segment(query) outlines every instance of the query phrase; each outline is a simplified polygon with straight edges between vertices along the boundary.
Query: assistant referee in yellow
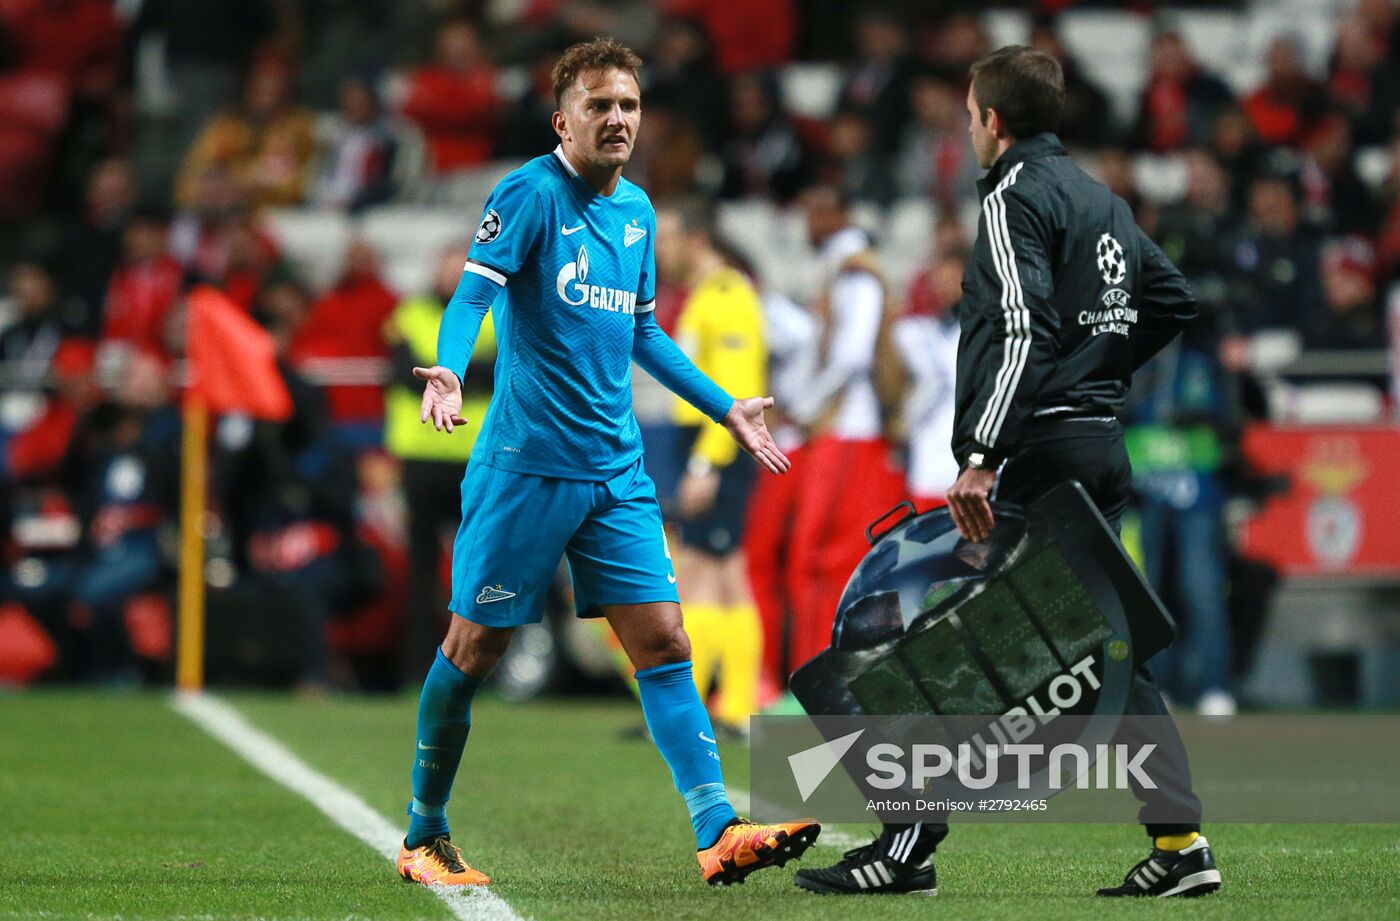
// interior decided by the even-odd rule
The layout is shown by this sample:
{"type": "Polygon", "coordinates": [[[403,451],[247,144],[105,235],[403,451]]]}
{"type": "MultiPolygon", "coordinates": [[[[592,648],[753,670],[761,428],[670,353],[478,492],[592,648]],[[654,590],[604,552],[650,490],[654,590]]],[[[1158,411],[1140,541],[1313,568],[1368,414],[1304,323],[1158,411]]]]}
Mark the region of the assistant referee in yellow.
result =
{"type": "MultiPolygon", "coordinates": [[[[685,628],[691,640],[694,676],[703,699],[717,685],[711,716],[718,732],[746,734],[748,717],[757,711],[763,630],[751,592],[741,543],[749,497],[757,469],[724,429],[678,398],[671,418],[683,431],[688,460],[676,494],[682,542],[675,550],[676,569],[684,574],[680,584],[685,628]]],[[[760,296],[748,278],[731,263],[705,208],[677,207],[658,208],[656,250],[659,277],[689,290],[673,337],[700,371],[730,393],[765,393],[767,360],[760,296]]]]}

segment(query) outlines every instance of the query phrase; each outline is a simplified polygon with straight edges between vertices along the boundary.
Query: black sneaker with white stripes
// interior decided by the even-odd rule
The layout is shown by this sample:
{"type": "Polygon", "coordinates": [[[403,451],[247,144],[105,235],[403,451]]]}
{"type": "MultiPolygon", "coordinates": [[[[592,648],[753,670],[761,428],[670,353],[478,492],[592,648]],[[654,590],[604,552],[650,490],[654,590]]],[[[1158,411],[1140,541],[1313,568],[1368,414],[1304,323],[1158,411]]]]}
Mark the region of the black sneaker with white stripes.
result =
{"type": "Polygon", "coordinates": [[[1098,889],[1098,895],[1110,897],[1132,896],[1173,897],[1192,897],[1215,892],[1221,886],[1221,875],[1215,864],[1207,839],[1200,835],[1187,847],[1179,851],[1166,851],[1154,848],[1149,857],[1137,864],[1128,874],[1121,886],[1098,889]]]}
{"type": "Polygon", "coordinates": [[[893,833],[887,831],[869,844],[847,851],[840,862],[830,867],[817,869],[803,869],[797,872],[794,879],[796,885],[809,891],[825,894],[919,894],[932,896],[937,894],[936,875],[931,856],[911,860],[919,829],[906,827],[902,831],[893,833]]]}

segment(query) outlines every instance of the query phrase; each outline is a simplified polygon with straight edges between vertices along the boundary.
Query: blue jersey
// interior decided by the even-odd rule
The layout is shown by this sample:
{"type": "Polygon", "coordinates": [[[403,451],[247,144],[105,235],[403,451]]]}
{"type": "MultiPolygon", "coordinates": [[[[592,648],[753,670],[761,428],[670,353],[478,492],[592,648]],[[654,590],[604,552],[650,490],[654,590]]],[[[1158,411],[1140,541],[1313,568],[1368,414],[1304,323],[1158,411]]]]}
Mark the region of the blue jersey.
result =
{"type": "Polygon", "coordinates": [[[558,148],[507,175],[491,193],[465,269],[505,287],[491,306],[498,345],[494,393],[473,452],[473,460],[515,472],[574,479],[603,480],[634,463],[641,453],[640,433],[632,411],[631,374],[635,316],[655,309],[654,209],[643,189],[622,178],[611,196],[603,196],[582,180],[558,148]]]}

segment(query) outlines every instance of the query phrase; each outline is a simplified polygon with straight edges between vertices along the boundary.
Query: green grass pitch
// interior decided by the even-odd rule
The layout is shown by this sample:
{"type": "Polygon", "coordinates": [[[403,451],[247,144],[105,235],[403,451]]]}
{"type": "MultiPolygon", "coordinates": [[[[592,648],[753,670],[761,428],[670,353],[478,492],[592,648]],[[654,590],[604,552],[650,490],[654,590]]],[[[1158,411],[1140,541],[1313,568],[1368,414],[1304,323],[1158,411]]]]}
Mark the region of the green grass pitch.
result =
{"type": "MultiPolygon", "coordinates": [[[[1094,887],[1116,881],[1145,851],[1139,830],[1124,826],[1000,825],[956,829],[938,854],[939,897],[820,897],[791,886],[793,866],[761,872],[743,886],[712,891],[700,882],[684,810],[659,757],[647,742],[620,740],[618,732],[640,720],[634,703],[623,700],[559,700],[512,705],[488,699],[475,705],[472,737],[450,808],[455,838],[471,861],[496,879],[492,888],[520,917],[538,919],[840,919],[1083,919],[1087,918],[1322,919],[1400,917],[1400,829],[1392,825],[1208,826],[1225,882],[1220,894],[1189,902],[1096,902],[1094,887]]],[[[166,696],[43,692],[0,696],[0,919],[394,919],[451,917],[448,907],[421,887],[402,884],[386,861],[172,710],[166,696]]],[[[311,700],[234,694],[230,699],[249,720],[391,819],[400,820],[406,799],[415,702],[412,698],[311,700]]],[[[730,786],[744,785],[748,758],[741,747],[723,751],[730,786]]],[[[802,863],[829,863],[842,849],[819,842],[802,863]]]]}

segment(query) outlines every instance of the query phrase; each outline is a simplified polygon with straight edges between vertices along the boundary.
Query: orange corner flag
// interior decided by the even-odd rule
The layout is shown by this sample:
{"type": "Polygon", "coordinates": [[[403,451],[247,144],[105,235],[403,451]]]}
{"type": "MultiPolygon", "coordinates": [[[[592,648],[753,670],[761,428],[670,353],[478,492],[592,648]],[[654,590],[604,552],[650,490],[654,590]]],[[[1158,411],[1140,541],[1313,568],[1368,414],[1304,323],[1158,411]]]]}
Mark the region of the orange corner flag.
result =
{"type": "Polygon", "coordinates": [[[199,286],[190,292],[188,300],[187,353],[190,366],[190,395],[203,401],[211,411],[244,413],[260,419],[283,420],[291,415],[292,405],[285,381],[276,363],[276,346],[273,336],[223,293],[211,287],[199,286]]]}

